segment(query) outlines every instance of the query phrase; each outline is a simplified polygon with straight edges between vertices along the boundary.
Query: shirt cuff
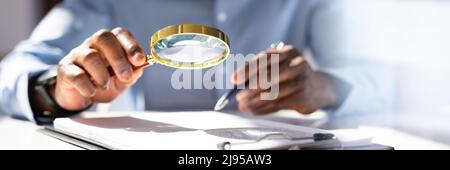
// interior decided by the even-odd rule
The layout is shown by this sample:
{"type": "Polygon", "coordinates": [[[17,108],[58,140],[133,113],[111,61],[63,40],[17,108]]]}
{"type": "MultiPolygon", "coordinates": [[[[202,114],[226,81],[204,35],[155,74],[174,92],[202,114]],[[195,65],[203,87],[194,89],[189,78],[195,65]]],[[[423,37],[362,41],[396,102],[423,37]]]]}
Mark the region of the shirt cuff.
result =
{"type": "Polygon", "coordinates": [[[39,125],[47,124],[51,124],[53,122],[54,118],[41,117],[35,116],[37,115],[33,113],[33,109],[31,107],[29,92],[30,92],[30,88],[34,88],[29,86],[31,85],[30,78],[33,76],[43,72],[47,69],[42,69],[40,70],[39,70],[23,74],[17,79],[17,100],[18,110],[16,115],[14,116],[22,117],[26,118],[26,119],[39,125]]]}
{"type": "Polygon", "coordinates": [[[354,76],[348,76],[351,71],[347,69],[343,68],[333,68],[329,69],[321,69],[320,72],[322,72],[332,76],[342,81],[348,85],[347,87],[335,86],[336,90],[338,91],[337,93],[341,95],[340,100],[338,105],[330,108],[326,108],[322,110],[334,116],[349,115],[353,114],[357,111],[353,109],[356,107],[354,105],[358,103],[358,99],[361,99],[361,95],[357,93],[358,89],[358,87],[354,86],[355,82],[354,81],[356,80],[353,80],[354,76]]]}
{"type": "Polygon", "coordinates": [[[29,78],[32,73],[24,73],[19,76],[16,83],[17,83],[17,103],[16,103],[18,108],[14,115],[12,116],[22,117],[26,118],[26,119],[36,123],[31,107],[29,100],[29,96],[28,92],[29,86],[28,88],[29,82],[29,78]]]}

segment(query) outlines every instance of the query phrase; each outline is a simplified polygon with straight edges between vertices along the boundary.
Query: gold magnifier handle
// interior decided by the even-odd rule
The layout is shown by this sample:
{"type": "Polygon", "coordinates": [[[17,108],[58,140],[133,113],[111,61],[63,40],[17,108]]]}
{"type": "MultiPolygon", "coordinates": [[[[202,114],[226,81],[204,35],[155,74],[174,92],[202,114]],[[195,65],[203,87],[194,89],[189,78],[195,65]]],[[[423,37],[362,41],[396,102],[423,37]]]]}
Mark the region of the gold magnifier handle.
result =
{"type": "Polygon", "coordinates": [[[157,62],[156,61],[151,55],[146,55],[146,57],[147,61],[146,59],[147,65],[152,65],[157,62]]]}

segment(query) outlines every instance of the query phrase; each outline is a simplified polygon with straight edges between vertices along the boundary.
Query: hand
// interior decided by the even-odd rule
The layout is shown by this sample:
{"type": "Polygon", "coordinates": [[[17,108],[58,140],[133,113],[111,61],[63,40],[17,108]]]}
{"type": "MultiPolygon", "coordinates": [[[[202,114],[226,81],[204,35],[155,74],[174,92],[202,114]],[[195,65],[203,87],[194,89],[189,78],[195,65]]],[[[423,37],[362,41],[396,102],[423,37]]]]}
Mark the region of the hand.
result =
{"type": "Polygon", "coordinates": [[[111,31],[104,29],[100,30],[87,39],[79,46],[75,48],[59,62],[57,77],[57,82],[51,91],[54,98],[59,105],[68,110],[79,110],[87,107],[94,102],[111,102],[120,94],[134,83],[143,74],[143,70],[147,63],[145,53],[130,32],[122,28],[116,28],[111,31]]]}
{"type": "Polygon", "coordinates": [[[275,100],[261,100],[261,93],[271,89],[262,89],[259,83],[256,89],[250,89],[248,86],[237,93],[236,98],[238,102],[238,107],[241,112],[250,112],[256,115],[260,115],[269,113],[284,109],[291,109],[303,114],[309,114],[318,109],[330,106],[336,103],[337,98],[335,88],[331,85],[328,75],[314,71],[294,46],[288,45],[279,50],[271,49],[263,52],[254,59],[247,63],[245,67],[240,69],[233,73],[231,81],[235,84],[242,84],[247,80],[257,79],[259,74],[263,69],[267,69],[267,72],[270,76],[270,67],[274,64],[279,64],[279,77],[277,82],[270,82],[271,87],[279,84],[279,93],[275,100]],[[249,65],[260,63],[261,57],[266,57],[270,58],[274,53],[279,55],[279,63],[270,63],[271,59],[267,59],[267,66],[258,65],[257,71],[250,72],[249,65]],[[239,76],[237,75],[245,75],[246,76],[239,76]]]}

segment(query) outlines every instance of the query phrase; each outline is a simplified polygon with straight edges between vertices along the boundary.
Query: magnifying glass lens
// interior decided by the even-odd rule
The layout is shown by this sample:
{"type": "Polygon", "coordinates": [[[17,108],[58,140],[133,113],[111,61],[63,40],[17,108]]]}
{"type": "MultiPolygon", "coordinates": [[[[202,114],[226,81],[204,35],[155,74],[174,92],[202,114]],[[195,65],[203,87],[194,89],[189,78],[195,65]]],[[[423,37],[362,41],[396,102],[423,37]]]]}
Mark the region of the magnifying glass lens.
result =
{"type": "Polygon", "coordinates": [[[166,27],[153,34],[150,43],[151,55],[149,58],[156,62],[173,68],[190,69],[200,69],[214,66],[220,63],[226,59],[230,51],[228,37],[220,30],[208,26],[196,24],[180,24],[166,27]]]}
{"type": "Polygon", "coordinates": [[[189,34],[182,34],[180,35],[173,35],[161,40],[155,44],[154,48],[154,52],[160,57],[166,60],[174,62],[185,63],[199,64],[203,63],[222,57],[227,50],[227,48],[224,43],[216,38],[209,36],[189,34]]]}

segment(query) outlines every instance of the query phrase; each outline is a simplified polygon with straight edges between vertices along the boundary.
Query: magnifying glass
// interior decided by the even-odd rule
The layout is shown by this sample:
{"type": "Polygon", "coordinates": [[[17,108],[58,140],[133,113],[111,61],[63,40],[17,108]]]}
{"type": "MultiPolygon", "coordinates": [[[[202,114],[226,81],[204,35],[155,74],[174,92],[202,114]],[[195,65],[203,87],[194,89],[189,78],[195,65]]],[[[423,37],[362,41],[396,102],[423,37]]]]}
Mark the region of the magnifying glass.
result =
{"type": "Polygon", "coordinates": [[[147,55],[147,62],[151,64],[157,63],[174,68],[185,69],[199,69],[211,67],[219,64],[227,58],[230,52],[229,41],[227,35],[218,29],[204,25],[198,24],[180,24],[178,25],[174,25],[168,26],[158,31],[152,35],[150,42],[150,55],[147,55]]]}

